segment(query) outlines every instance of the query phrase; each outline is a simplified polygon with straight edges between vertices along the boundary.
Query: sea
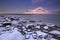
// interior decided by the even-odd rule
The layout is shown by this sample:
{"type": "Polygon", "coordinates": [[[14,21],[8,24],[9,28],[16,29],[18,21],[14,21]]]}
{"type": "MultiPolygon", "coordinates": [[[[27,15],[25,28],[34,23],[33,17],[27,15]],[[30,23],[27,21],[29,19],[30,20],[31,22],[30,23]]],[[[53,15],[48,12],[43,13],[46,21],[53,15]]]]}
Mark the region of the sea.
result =
{"type": "MultiPolygon", "coordinates": [[[[26,20],[28,20],[31,19],[29,20],[41,21],[45,23],[52,23],[60,26],[60,14],[1,14],[4,16],[13,16],[23,18],[26,20]]],[[[0,14],[0,16],[1,16],[1,15],[0,14]]]]}

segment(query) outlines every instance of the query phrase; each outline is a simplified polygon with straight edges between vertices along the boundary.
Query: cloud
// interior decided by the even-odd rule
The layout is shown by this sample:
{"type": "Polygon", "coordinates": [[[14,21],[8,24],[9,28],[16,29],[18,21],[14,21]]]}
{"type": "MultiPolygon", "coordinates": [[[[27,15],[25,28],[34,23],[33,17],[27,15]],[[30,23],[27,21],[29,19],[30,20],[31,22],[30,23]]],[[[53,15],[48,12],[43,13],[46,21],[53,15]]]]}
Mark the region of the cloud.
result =
{"type": "Polygon", "coordinates": [[[32,0],[33,5],[34,4],[40,2],[44,2],[46,0],[32,0]]]}
{"type": "Polygon", "coordinates": [[[12,10],[0,10],[0,14],[20,14],[22,12],[18,10],[10,11],[12,10]]]}
{"type": "Polygon", "coordinates": [[[53,4],[53,2],[51,1],[46,2],[46,5],[50,5],[49,6],[53,4]]]}
{"type": "Polygon", "coordinates": [[[0,10],[0,14],[48,14],[50,12],[48,10],[43,8],[44,7],[37,7],[37,8],[25,10],[26,11],[21,10],[23,11],[19,10],[0,10]]]}
{"type": "Polygon", "coordinates": [[[41,4],[49,6],[53,5],[55,3],[51,0],[32,0],[32,4],[40,3],[41,4]]]}
{"type": "Polygon", "coordinates": [[[25,11],[24,13],[27,14],[48,14],[49,13],[48,10],[45,9],[41,7],[39,7],[37,8],[25,11]]]}
{"type": "Polygon", "coordinates": [[[60,14],[60,10],[59,10],[57,11],[55,12],[59,14],[60,14]]]}

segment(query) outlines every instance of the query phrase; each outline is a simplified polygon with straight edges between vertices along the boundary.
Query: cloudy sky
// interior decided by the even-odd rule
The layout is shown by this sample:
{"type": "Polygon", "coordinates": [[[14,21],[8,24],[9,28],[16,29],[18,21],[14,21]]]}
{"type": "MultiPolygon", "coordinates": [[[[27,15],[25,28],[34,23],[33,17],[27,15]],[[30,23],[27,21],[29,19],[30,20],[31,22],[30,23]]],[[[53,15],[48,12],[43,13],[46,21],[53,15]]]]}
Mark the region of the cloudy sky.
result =
{"type": "Polygon", "coordinates": [[[60,0],[0,0],[0,14],[3,13],[24,13],[26,11],[31,9],[32,10],[36,9],[37,8],[41,7],[52,13],[53,12],[59,12],[60,10],[60,0]]]}

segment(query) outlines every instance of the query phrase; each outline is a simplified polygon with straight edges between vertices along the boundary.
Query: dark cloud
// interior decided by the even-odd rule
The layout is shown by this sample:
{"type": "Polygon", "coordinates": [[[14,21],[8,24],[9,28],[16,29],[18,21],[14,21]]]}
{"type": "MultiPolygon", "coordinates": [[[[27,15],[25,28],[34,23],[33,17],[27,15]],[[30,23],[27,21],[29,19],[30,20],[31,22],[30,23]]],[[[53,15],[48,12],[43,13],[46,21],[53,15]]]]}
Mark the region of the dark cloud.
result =
{"type": "Polygon", "coordinates": [[[60,10],[55,13],[59,13],[60,15],[60,10]]]}

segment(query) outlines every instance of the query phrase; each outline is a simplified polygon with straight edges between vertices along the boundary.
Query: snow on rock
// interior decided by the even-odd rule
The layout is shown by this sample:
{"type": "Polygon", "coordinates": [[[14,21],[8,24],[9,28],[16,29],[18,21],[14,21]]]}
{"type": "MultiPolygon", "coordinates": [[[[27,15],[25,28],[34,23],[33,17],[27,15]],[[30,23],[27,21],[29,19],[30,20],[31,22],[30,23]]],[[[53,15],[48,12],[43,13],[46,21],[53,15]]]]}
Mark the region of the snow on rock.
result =
{"type": "Polygon", "coordinates": [[[0,36],[0,40],[23,40],[24,38],[24,36],[19,32],[18,32],[15,28],[12,33],[7,32],[0,36]]]}
{"type": "Polygon", "coordinates": [[[55,25],[51,23],[47,23],[47,26],[51,27],[55,26],[55,25]]]}
{"type": "Polygon", "coordinates": [[[34,39],[32,35],[27,34],[26,37],[27,38],[29,38],[24,40],[36,40],[38,39],[34,39]]]}
{"type": "Polygon", "coordinates": [[[42,35],[44,37],[48,34],[45,33],[40,31],[36,31],[37,35],[38,36],[42,35]]]}
{"type": "Polygon", "coordinates": [[[51,31],[50,33],[55,34],[59,34],[60,36],[60,31],[54,30],[55,31],[51,31]]]}
{"type": "Polygon", "coordinates": [[[41,26],[37,26],[35,27],[39,29],[40,27],[41,26]]]}
{"type": "Polygon", "coordinates": [[[44,29],[48,29],[48,26],[45,26],[44,29]]]}
{"type": "Polygon", "coordinates": [[[18,21],[15,21],[15,20],[11,22],[13,26],[14,25],[17,25],[18,23],[18,21]]]}
{"type": "Polygon", "coordinates": [[[51,38],[51,40],[56,40],[58,39],[51,38]]]}
{"type": "Polygon", "coordinates": [[[2,30],[6,30],[5,27],[0,27],[0,35],[4,33],[6,32],[2,30]]]}
{"type": "Polygon", "coordinates": [[[30,39],[28,40],[38,40],[36,39],[35,39],[31,36],[33,35],[30,35],[30,39]]]}

